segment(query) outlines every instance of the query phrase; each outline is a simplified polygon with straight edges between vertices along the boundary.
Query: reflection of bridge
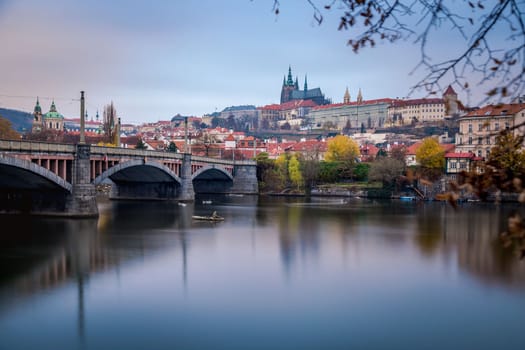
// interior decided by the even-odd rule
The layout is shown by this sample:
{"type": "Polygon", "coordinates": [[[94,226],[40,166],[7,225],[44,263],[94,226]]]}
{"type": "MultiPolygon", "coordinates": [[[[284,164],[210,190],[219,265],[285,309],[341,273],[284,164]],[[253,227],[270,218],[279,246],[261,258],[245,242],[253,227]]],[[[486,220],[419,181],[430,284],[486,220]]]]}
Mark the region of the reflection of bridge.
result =
{"type": "Polygon", "coordinates": [[[188,154],[93,146],[82,144],[73,145],[36,142],[0,140],[0,211],[75,216],[98,216],[95,186],[108,181],[111,185],[111,198],[120,199],[144,199],[193,201],[195,193],[237,193],[254,194],[258,192],[255,161],[236,161],[192,156],[188,154]]]}

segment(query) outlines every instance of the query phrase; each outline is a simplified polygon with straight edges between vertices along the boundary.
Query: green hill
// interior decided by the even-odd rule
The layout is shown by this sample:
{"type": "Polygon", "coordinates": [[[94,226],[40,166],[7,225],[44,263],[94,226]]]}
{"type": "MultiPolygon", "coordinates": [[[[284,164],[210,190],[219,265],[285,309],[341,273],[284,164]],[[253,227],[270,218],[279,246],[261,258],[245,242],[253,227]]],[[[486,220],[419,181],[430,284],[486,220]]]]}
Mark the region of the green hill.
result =
{"type": "Polygon", "coordinates": [[[33,117],[31,113],[21,111],[12,109],[0,108],[0,116],[10,121],[13,129],[20,133],[24,133],[31,130],[33,117]]]}

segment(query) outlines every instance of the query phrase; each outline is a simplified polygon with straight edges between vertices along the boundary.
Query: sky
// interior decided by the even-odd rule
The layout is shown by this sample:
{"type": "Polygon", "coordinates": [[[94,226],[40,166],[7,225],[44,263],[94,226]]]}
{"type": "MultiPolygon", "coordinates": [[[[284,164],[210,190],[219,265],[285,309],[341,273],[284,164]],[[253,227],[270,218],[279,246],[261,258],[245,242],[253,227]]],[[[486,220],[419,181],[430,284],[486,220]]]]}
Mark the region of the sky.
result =
{"type": "MultiPolygon", "coordinates": [[[[38,95],[44,114],[54,100],[58,110],[67,118],[79,117],[80,109],[80,91],[85,91],[86,109],[90,119],[99,111],[101,118],[104,106],[113,102],[122,123],[144,123],[171,119],[174,115],[201,116],[235,105],[249,105],[262,106],[279,102],[282,82],[290,66],[302,89],[306,74],[309,88],[320,87],[323,93],[335,103],[342,102],[346,87],[354,101],[360,88],[364,99],[405,97],[424,72],[420,70],[413,71],[420,59],[419,47],[411,40],[394,44],[383,43],[355,54],[346,43],[350,33],[337,30],[340,14],[335,9],[324,13],[324,22],[319,26],[314,19],[312,7],[305,0],[280,1],[280,11],[277,16],[273,10],[273,0],[237,0],[233,1],[105,0],[0,0],[0,107],[32,112],[38,95]]],[[[454,51],[455,40],[445,32],[435,35],[436,52],[454,51]]],[[[475,89],[468,97],[458,90],[460,99],[469,101],[482,93],[475,89]]],[[[422,91],[411,98],[426,97],[422,91]]],[[[324,1],[316,1],[321,9],[324,1]]]]}

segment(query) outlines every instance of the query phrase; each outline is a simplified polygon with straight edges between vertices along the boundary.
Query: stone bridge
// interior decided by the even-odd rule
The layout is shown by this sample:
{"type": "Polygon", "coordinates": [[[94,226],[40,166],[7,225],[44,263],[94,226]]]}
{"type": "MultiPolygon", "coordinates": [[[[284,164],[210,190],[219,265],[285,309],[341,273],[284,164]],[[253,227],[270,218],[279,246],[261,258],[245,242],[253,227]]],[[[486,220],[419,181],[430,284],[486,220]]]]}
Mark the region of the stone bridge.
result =
{"type": "Polygon", "coordinates": [[[98,216],[95,187],[100,184],[111,184],[110,198],[116,199],[167,200],[193,201],[196,193],[229,193],[256,194],[258,190],[256,174],[256,163],[252,161],[237,161],[193,156],[187,153],[179,153],[96,146],[81,144],[77,145],[22,141],[0,140],[0,213],[26,213],[46,215],[85,216],[98,216]]]}

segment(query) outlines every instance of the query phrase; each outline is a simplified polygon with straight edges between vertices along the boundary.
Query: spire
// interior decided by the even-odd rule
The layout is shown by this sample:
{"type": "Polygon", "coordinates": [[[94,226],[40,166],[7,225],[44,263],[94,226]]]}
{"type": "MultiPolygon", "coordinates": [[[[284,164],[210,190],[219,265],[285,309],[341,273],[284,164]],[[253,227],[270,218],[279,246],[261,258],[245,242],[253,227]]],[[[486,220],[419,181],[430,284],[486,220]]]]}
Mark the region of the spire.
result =
{"type": "Polygon", "coordinates": [[[299,88],[298,83],[298,79],[297,75],[295,81],[294,86],[297,91],[299,88]]]}
{"type": "Polygon", "coordinates": [[[41,107],[39,103],[39,99],[37,96],[36,104],[34,108],[34,113],[41,113],[41,107]]]}
{"type": "Polygon", "coordinates": [[[344,103],[346,104],[350,103],[350,95],[348,89],[348,88],[347,86],[345,91],[344,98],[344,103]]]}
{"type": "Polygon", "coordinates": [[[57,112],[56,106],[54,100],[53,100],[50,108],[50,112],[57,112]]]}
{"type": "Polygon", "coordinates": [[[360,87],[359,90],[357,98],[357,102],[359,103],[362,103],[363,101],[362,93],[360,87]]]}
{"type": "Polygon", "coordinates": [[[97,123],[99,120],[99,113],[97,108],[96,117],[97,123]]]}
{"type": "Polygon", "coordinates": [[[291,66],[289,66],[288,77],[286,84],[286,85],[293,86],[294,84],[291,71],[291,66]]]}
{"type": "Polygon", "coordinates": [[[283,75],[283,86],[287,85],[286,84],[286,75],[283,75]]]}
{"type": "Polygon", "coordinates": [[[305,92],[308,91],[307,80],[307,75],[305,74],[304,89],[305,92]]]}

